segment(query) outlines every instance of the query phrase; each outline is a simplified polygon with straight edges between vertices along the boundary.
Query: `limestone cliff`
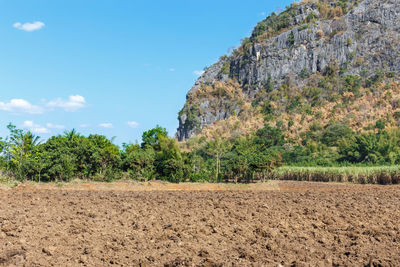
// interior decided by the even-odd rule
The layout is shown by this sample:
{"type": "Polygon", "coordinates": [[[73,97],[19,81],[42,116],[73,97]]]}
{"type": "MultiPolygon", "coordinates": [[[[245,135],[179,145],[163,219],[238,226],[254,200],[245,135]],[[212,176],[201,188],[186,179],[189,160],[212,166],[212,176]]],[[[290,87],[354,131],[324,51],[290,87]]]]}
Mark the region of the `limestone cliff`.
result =
{"type": "Polygon", "coordinates": [[[354,128],[361,129],[381,118],[390,124],[398,124],[400,97],[398,82],[400,71],[400,0],[378,0],[350,1],[340,1],[307,1],[307,3],[294,4],[279,15],[273,14],[256,26],[250,38],[244,39],[242,45],[229,56],[224,56],[216,63],[207,69],[187,94],[187,102],[179,114],[178,139],[182,141],[197,135],[206,129],[211,129],[218,121],[227,121],[233,117],[241,123],[254,117],[261,116],[266,123],[274,124],[287,130],[289,136],[295,137],[317,120],[324,124],[332,120],[344,121],[354,128]]]}

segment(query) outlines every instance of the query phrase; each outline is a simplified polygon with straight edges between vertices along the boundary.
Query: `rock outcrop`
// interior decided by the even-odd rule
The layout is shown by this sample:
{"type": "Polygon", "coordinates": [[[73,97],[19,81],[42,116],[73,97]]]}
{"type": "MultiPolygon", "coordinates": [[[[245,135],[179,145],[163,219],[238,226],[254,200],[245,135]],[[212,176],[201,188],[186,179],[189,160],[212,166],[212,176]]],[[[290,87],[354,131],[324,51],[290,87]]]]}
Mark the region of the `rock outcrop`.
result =
{"type": "MultiPolygon", "coordinates": [[[[178,139],[182,141],[197,135],[207,126],[212,126],[215,122],[226,119],[233,115],[239,116],[242,111],[243,101],[251,103],[264,91],[263,100],[271,99],[270,95],[283,88],[295,88],[300,91],[309,86],[311,77],[316,74],[325,75],[331,71],[337,71],[342,78],[351,75],[361,77],[365,80],[374,78],[378,73],[391,73],[392,77],[397,77],[400,72],[400,0],[380,0],[346,1],[330,1],[328,5],[321,3],[309,3],[293,5],[287,10],[278,15],[272,15],[257,25],[251,37],[246,39],[241,46],[229,56],[221,57],[220,61],[208,68],[187,94],[187,101],[179,116],[178,139]],[[218,87],[228,83],[238,85],[237,95],[244,95],[241,99],[224,94],[209,96],[218,91],[218,87]],[[215,90],[203,90],[207,86],[215,90]]],[[[328,97],[331,89],[340,94],[346,92],[345,88],[328,88],[321,93],[328,97]]],[[[273,99],[278,103],[285,103],[286,99],[273,99]]]]}

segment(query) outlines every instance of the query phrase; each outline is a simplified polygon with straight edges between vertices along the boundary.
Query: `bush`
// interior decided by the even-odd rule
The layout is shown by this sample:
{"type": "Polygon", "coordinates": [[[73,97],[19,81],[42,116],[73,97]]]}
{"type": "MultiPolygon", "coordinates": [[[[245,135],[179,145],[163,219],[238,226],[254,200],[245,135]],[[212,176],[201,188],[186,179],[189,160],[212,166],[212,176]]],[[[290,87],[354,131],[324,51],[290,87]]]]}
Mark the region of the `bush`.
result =
{"type": "Polygon", "coordinates": [[[359,96],[360,94],[361,83],[361,79],[359,76],[355,75],[348,75],[344,77],[345,86],[347,91],[352,92],[355,96],[359,96]]]}
{"type": "Polygon", "coordinates": [[[230,61],[226,61],[223,65],[221,69],[221,72],[226,75],[229,75],[230,73],[230,61]]]}
{"type": "Polygon", "coordinates": [[[323,143],[329,146],[337,146],[339,141],[344,138],[348,138],[352,136],[353,134],[352,130],[346,125],[341,123],[335,123],[337,124],[332,124],[327,127],[324,132],[322,140],[323,143]]]}
{"type": "Polygon", "coordinates": [[[287,42],[287,43],[289,46],[293,46],[295,42],[295,37],[292,31],[289,35],[287,42]]]}

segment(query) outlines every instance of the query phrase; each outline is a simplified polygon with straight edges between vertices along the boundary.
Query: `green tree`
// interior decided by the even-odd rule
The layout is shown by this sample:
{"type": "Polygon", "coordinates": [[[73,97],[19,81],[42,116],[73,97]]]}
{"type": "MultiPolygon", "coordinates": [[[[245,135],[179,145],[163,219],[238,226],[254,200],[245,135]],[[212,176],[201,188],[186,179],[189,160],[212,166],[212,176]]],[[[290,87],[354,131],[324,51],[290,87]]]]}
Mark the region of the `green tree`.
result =
{"type": "Polygon", "coordinates": [[[274,146],[278,146],[283,145],[284,141],[284,136],[281,129],[271,127],[271,126],[267,125],[263,128],[258,130],[255,135],[254,141],[256,145],[260,146],[264,149],[269,148],[274,146]]]}
{"type": "MultiPolygon", "coordinates": [[[[68,181],[76,175],[84,175],[83,170],[86,165],[79,164],[77,153],[78,148],[80,143],[78,138],[71,139],[66,136],[53,136],[43,144],[39,147],[41,162],[42,160],[43,167],[41,175],[41,178],[47,181],[68,181]]],[[[80,160],[85,162],[85,159],[80,160]]]]}
{"type": "Polygon", "coordinates": [[[256,152],[251,155],[250,163],[250,167],[252,171],[260,176],[262,180],[264,183],[268,173],[269,172],[278,167],[282,165],[282,156],[280,152],[274,149],[271,149],[260,152],[256,152]]]}
{"type": "Polygon", "coordinates": [[[67,131],[64,132],[64,136],[68,141],[72,142],[76,142],[81,136],[75,129],[71,129],[73,130],[67,131]]]}
{"type": "Polygon", "coordinates": [[[220,181],[221,165],[222,158],[230,149],[230,143],[225,140],[226,139],[222,137],[218,134],[216,134],[213,139],[208,142],[206,146],[206,153],[214,159],[215,163],[215,180],[213,181],[217,182],[220,181]]]}
{"type": "Polygon", "coordinates": [[[322,141],[325,144],[329,146],[337,146],[339,140],[343,138],[347,138],[353,135],[353,133],[351,129],[346,125],[341,123],[336,123],[328,126],[325,130],[323,134],[322,141]]]}
{"type": "Polygon", "coordinates": [[[13,169],[15,175],[18,180],[22,180],[26,179],[29,172],[31,160],[35,156],[36,148],[40,143],[40,137],[33,134],[29,131],[26,132],[22,130],[18,129],[13,125],[9,123],[8,128],[10,132],[10,137],[9,152],[10,162],[13,169]]]}
{"type": "Polygon", "coordinates": [[[120,159],[119,150],[118,146],[114,145],[111,140],[107,139],[105,136],[99,135],[90,135],[88,138],[90,148],[92,152],[88,160],[90,164],[90,169],[92,174],[97,174],[103,175],[107,171],[116,171],[115,169],[118,165],[120,159]]]}
{"type": "Polygon", "coordinates": [[[253,173],[250,174],[250,165],[251,158],[253,154],[257,152],[257,147],[254,143],[252,139],[248,137],[239,137],[234,141],[232,149],[232,153],[229,154],[230,156],[228,163],[230,175],[234,177],[235,182],[237,182],[239,178],[245,178],[248,182],[250,179],[250,175],[252,179],[253,173]]]}
{"type": "Polygon", "coordinates": [[[155,161],[155,165],[157,172],[161,179],[166,180],[172,182],[180,182],[184,180],[184,164],[181,152],[175,139],[170,138],[166,136],[159,136],[159,143],[160,149],[156,153],[155,161]]]}
{"type": "Polygon", "coordinates": [[[130,144],[124,146],[124,150],[121,154],[122,162],[122,170],[126,171],[130,174],[132,178],[143,181],[149,180],[155,177],[155,169],[154,165],[155,157],[155,151],[150,145],[143,149],[137,144],[130,144]]]}
{"type": "Polygon", "coordinates": [[[31,160],[31,166],[32,170],[37,178],[37,180],[40,184],[41,180],[41,177],[42,171],[45,167],[45,162],[46,161],[42,160],[42,153],[39,148],[39,146],[35,147],[33,154],[30,160],[31,160]]]}
{"type": "Polygon", "coordinates": [[[182,153],[182,155],[184,163],[184,177],[187,177],[188,180],[192,182],[202,182],[209,181],[212,174],[211,170],[208,167],[206,159],[203,156],[199,155],[197,150],[193,150],[195,151],[182,153]]]}
{"type": "Polygon", "coordinates": [[[155,150],[159,150],[159,141],[161,137],[165,137],[168,136],[168,133],[166,129],[158,125],[156,127],[147,131],[143,133],[142,138],[142,142],[141,147],[144,148],[147,146],[152,146],[155,150]]]}
{"type": "Polygon", "coordinates": [[[400,149],[400,134],[398,130],[390,131],[390,132],[383,130],[377,133],[369,132],[371,133],[363,133],[353,136],[352,138],[342,139],[339,146],[339,151],[342,161],[347,161],[353,163],[366,163],[370,164],[399,163],[400,149]]]}
{"type": "Polygon", "coordinates": [[[69,180],[74,177],[109,181],[114,179],[119,170],[120,160],[120,154],[119,147],[112,143],[112,141],[101,135],[91,135],[88,137],[82,136],[74,131],[67,132],[62,136],[51,137],[47,142],[40,146],[40,157],[42,161],[42,177],[47,180],[69,180]]]}

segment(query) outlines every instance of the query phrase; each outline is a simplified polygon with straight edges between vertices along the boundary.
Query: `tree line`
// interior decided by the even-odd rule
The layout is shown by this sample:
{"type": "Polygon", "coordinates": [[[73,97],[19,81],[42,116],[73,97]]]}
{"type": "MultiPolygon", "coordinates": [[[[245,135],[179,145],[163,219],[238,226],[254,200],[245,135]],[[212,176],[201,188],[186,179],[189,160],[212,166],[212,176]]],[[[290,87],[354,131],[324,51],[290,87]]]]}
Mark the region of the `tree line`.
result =
{"type": "Polygon", "coordinates": [[[301,166],[382,165],[400,164],[400,129],[386,129],[383,124],[377,123],[375,129],[362,133],[353,132],[349,127],[341,123],[333,123],[325,127],[315,125],[298,140],[286,139],[281,129],[267,125],[253,134],[226,139],[217,133],[211,141],[204,138],[193,138],[183,145],[178,143],[174,138],[169,137],[165,128],[158,126],[143,133],[141,144],[124,144],[120,147],[114,144],[112,139],[96,134],[84,136],[72,130],[44,141],[29,131],[18,129],[12,124],[8,124],[9,136],[0,139],[0,167],[2,175],[22,181],[29,180],[41,182],[58,181],[68,181],[77,178],[99,181],[111,181],[122,178],[143,181],[156,179],[174,182],[197,181],[218,182],[228,181],[235,182],[246,182],[265,179],[274,168],[284,165],[301,166]]]}

